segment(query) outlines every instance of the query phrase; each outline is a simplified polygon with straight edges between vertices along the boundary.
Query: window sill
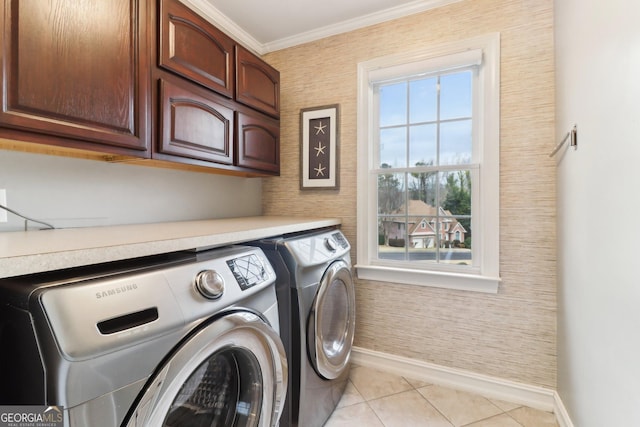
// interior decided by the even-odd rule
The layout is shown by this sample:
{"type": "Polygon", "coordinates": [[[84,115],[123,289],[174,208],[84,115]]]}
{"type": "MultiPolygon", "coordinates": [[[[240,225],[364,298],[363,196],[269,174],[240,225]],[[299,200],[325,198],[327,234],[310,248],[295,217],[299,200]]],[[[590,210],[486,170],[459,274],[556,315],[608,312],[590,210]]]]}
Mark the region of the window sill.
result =
{"type": "Polygon", "coordinates": [[[497,294],[500,281],[500,277],[491,277],[478,275],[431,271],[415,270],[382,266],[366,265],[356,265],[357,277],[360,279],[431,287],[478,292],[485,293],[497,294]]]}

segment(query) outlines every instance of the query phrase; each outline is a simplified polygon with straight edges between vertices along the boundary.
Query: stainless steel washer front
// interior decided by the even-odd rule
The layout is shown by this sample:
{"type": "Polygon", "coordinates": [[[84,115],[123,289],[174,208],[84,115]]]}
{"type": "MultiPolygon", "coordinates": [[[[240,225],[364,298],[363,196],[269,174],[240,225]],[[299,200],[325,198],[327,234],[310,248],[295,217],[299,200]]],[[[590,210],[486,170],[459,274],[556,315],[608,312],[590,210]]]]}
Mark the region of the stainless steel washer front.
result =
{"type": "Polygon", "coordinates": [[[0,297],[5,303],[0,310],[0,404],[27,405],[54,405],[64,408],[65,427],[249,426],[267,427],[277,425],[285,400],[288,372],[285,351],[279,336],[278,308],[275,290],[275,272],[261,250],[253,247],[233,246],[200,252],[188,252],[44,274],[0,280],[0,297]]]}

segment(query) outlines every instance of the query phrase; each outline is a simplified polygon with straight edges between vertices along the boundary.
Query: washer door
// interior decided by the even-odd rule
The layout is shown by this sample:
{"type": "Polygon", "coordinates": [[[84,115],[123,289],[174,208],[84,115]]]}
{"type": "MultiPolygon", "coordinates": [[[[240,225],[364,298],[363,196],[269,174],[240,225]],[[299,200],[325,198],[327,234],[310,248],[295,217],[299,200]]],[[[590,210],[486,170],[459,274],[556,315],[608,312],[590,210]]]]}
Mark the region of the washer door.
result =
{"type": "Polygon", "coordinates": [[[319,284],[317,292],[310,314],[308,325],[308,349],[314,368],[319,375],[329,380],[337,378],[347,368],[350,357],[354,337],[355,325],[355,291],[350,269],[344,261],[336,261],[326,270],[319,284]]]}
{"type": "Polygon", "coordinates": [[[277,425],[285,401],[287,378],[287,365],[283,346],[276,332],[258,316],[248,311],[238,311],[209,322],[179,346],[159,368],[143,391],[126,424],[127,427],[140,426],[159,427],[268,426],[277,425]]]}

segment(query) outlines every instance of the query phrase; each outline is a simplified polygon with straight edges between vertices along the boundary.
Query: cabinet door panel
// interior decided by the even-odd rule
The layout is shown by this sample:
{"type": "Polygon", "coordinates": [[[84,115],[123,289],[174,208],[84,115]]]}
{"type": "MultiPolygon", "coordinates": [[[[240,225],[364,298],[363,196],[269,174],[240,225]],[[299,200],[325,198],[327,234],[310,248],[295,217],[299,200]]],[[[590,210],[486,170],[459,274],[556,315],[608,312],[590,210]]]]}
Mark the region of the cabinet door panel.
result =
{"type": "Polygon", "coordinates": [[[279,83],[279,72],[259,58],[238,44],[236,47],[236,68],[237,72],[236,93],[236,100],[244,104],[257,109],[275,117],[279,117],[280,110],[279,83]]]}
{"type": "Polygon", "coordinates": [[[161,9],[159,65],[230,98],[233,96],[234,82],[233,40],[217,29],[177,0],[162,0],[161,9]]]}
{"type": "Polygon", "coordinates": [[[5,0],[0,7],[0,15],[5,19],[0,40],[2,48],[2,110],[0,114],[0,124],[9,127],[135,149],[146,150],[148,145],[149,77],[148,68],[146,2],[141,0],[49,0],[5,0]]]}
{"type": "Polygon", "coordinates": [[[209,96],[204,96],[161,79],[160,84],[160,106],[161,110],[159,152],[189,158],[231,164],[233,159],[233,150],[232,141],[234,124],[233,111],[217,102],[213,95],[209,96]]]}
{"type": "Polygon", "coordinates": [[[279,123],[272,119],[257,113],[249,114],[237,112],[237,125],[238,133],[237,137],[238,155],[237,164],[240,166],[272,172],[279,173],[280,168],[279,147],[279,123]]]}

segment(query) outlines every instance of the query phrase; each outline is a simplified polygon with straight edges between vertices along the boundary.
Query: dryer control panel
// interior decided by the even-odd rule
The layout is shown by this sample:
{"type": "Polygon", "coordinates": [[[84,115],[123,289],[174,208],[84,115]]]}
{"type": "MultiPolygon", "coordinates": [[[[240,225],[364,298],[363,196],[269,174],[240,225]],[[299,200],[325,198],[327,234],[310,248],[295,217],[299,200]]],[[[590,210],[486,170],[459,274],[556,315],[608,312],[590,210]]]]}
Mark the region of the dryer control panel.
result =
{"type": "Polygon", "coordinates": [[[350,244],[342,233],[338,230],[332,230],[308,234],[282,240],[280,243],[285,246],[290,254],[295,258],[298,265],[304,268],[317,265],[321,265],[336,259],[343,258],[349,258],[350,263],[350,244]]]}

